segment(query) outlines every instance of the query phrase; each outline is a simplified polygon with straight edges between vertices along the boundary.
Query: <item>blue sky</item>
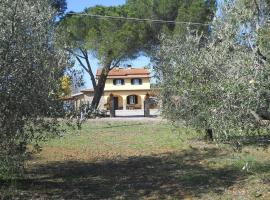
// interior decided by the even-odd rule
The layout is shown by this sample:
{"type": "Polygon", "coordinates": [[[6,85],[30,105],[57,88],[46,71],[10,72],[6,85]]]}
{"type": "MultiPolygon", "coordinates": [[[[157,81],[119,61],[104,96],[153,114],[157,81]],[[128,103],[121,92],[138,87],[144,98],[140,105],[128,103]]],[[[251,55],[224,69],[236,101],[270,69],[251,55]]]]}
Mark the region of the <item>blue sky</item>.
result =
{"type": "MultiPolygon", "coordinates": [[[[67,11],[71,11],[78,12],[82,11],[86,8],[91,7],[96,5],[111,6],[120,5],[125,3],[125,0],[67,0],[68,7],[67,11]]],[[[142,56],[141,56],[134,60],[128,61],[124,64],[130,64],[134,67],[141,67],[148,66],[150,63],[150,59],[146,57],[142,56]]],[[[85,88],[91,88],[92,86],[89,75],[85,72],[84,73],[85,88]]],[[[99,64],[98,60],[92,57],[90,61],[93,68],[94,74],[99,66],[99,64]]],[[[79,67],[79,63],[77,61],[75,65],[79,67]]]]}
{"type": "Polygon", "coordinates": [[[124,4],[125,2],[125,0],[67,0],[68,7],[68,11],[72,11],[77,12],[81,11],[88,7],[91,7],[97,5],[111,6],[124,4]]]}

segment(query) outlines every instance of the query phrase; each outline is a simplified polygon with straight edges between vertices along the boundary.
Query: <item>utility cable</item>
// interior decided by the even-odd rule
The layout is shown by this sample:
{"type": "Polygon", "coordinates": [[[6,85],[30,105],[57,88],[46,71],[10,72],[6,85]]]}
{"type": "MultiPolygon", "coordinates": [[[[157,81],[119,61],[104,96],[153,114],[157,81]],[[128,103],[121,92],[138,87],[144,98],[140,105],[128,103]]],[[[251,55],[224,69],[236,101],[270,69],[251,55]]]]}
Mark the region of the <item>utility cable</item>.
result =
{"type": "Polygon", "coordinates": [[[176,21],[170,21],[158,19],[151,19],[143,18],[145,19],[139,18],[124,17],[118,16],[113,16],[101,15],[85,13],[67,13],[67,15],[83,16],[96,17],[94,18],[106,19],[123,20],[135,21],[142,22],[148,22],[161,23],[178,24],[198,25],[208,26],[211,24],[205,23],[194,22],[176,21]]]}

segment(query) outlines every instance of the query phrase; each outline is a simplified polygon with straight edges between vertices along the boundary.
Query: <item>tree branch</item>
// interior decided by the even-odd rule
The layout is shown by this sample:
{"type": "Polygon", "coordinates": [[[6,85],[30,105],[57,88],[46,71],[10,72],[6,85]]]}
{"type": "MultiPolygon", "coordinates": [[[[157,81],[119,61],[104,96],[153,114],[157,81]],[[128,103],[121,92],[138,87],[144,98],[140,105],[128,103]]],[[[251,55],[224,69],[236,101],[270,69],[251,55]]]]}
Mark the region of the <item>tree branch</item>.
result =
{"type": "Polygon", "coordinates": [[[88,55],[87,50],[85,50],[81,48],[78,49],[81,51],[81,52],[83,56],[80,55],[76,53],[72,50],[68,48],[66,48],[66,50],[75,56],[77,61],[79,62],[82,67],[90,76],[90,77],[94,90],[96,89],[96,84],[95,77],[92,70],[88,55]],[[81,59],[84,59],[86,61],[86,65],[83,63],[81,59]]]}
{"type": "Polygon", "coordinates": [[[260,12],[260,9],[259,5],[257,1],[257,0],[254,0],[255,5],[258,13],[258,19],[260,15],[261,10],[260,12]]]}
{"type": "Polygon", "coordinates": [[[95,77],[93,73],[89,59],[87,50],[83,50],[81,47],[80,50],[84,56],[85,62],[86,60],[87,68],[89,70],[86,70],[90,76],[91,80],[94,90],[96,89],[96,84],[95,77]]]}
{"type": "Polygon", "coordinates": [[[87,67],[86,67],[78,56],[76,56],[76,58],[77,60],[86,72],[89,73],[87,67]]]}
{"type": "Polygon", "coordinates": [[[264,55],[262,53],[259,47],[257,49],[257,53],[260,57],[262,60],[267,61],[267,57],[264,55]]]}
{"type": "Polygon", "coordinates": [[[113,65],[113,66],[110,67],[110,71],[111,70],[117,66],[120,62],[122,60],[123,56],[119,57],[121,58],[116,59],[116,61],[113,65]]]}
{"type": "Polygon", "coordinates": [[[65,50],[66,50],[72,54],[76,57],[78,57],[84,59],[86,59],[84,57],[76,53],[72,50],[68,48],[65,48],[65,50]]]}
{"type": "Polygon", "coordinates": [[[256,7],[258,14],[258,21],[260,24],[260,18],[262,13],[262,9],[261,11],[260,6],[258,2],[256,1],[258,0],[254,0],[254,3],[256,7]]]}

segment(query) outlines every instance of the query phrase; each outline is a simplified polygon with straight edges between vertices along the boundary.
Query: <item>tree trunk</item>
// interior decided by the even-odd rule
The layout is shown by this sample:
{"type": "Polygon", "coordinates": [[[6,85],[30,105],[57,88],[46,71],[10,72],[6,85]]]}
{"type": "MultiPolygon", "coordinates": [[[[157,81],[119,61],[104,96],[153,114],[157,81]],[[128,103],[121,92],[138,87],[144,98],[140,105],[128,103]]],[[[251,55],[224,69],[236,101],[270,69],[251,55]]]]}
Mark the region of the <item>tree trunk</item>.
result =
{"type": "Polygon", "coordinates": [[[206,135],[205,136],[205,140],[208,141],[212,142],[213,140],[213,130],[211,129],[205,129],[206,135]]]}
{"type": "Polygon", "coordinates": [[[110,71],[111,63],[110,61],[108,64],[106,64],[102,70],[102,71],[99,77],[98,82],[96,86],[96,88],[94,88],[94,96],[92,101],[91,106],[93,109],[97,109],[99,105],[99,103],[103,94],[105,85],[109,71],[110,71]]]}

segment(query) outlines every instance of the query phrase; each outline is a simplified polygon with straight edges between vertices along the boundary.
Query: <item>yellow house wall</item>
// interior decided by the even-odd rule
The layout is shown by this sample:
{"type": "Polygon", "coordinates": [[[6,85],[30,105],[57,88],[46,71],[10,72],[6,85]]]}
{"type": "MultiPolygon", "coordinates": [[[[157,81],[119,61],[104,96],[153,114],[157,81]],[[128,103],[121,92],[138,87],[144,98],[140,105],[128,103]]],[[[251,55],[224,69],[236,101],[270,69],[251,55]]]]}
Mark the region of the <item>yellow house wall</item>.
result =
{"type": "MultiPolygon", "coordinates": [[[[139,96],[138,100],[138,104],[136,104],[136,106],[140,106],[143,110],[143,102],[145,98],[146,94],[150,92],[150,88],[149,90],[129,90],[121,91],[123,90],[113,91],[104,91],[103,98],[104,98],[104,102],[107,102],[110,95],[111,94],[113,94],[115,96],[121,96],[123,98],[123,102],[122,100],[121,103],[123,106],[125,108],[127,104],[127,96],[131,95],[135,95],[139,96]]],[[[99,106],[102,108],[106,108],[106,103],[102,105],[99,106]]]]}
{"type": "MultiPolygon", "coordinates": [[[[111,93],[115,96],[120,96],[119,101],[119,106],[122,107],[126,108],[127,102],[127,96],[132,95],[136,95],[139,97],[138,100],[138,104],[136,104],[136,107],[141,107],[142,110],[143,108],[143,103],[145,98],[145,94],[150,93],[150,78],[148,77],[130,77],[126,78],[123,78],[126,84],[122,85],[114,85],[113,82],[114,78],[107,78],[106,82],[103,95],[100,101],[99,108],[102,109],[106,109],[108,105],[108,99],[111,93]],[[133,78],[139,78],[143,81],[141,85],[132,85],[131,83],[131,79],[133,78]]],[[[82,102],[86,103],[89,102],[90,104],[93,98],[93,93],[91,92],[84,92],[84,94],[83,95],[77,96],[75,101],[76,107],[79,107],[82,102]]]]}
{"type": "MultiPolygon", "coordinates": [[[[139,97],[138,100],[138,104],[136,104],[136,107],[141,107],[142,110],[144,105],[143,103],[146,95],[146,94],[151,92],[150,89],[148,90],[118,90],[108,91],[104,91],[103,95],[100,101],[99,108],[102,109],[107,109],[108,107],[108,101],[110,94],[113,94],[115,96],[119,96],[119,107],[124,107],[122,108],[126,109],[127,103],[127,96],[132,95],[136,95],[139,97]]],[[[86,93],[88,94],[84,94],[76,96],[74,101],[76,109],[78,109],[82,103],[87,103],[87,102],[91,103],[93,97],[93,93],[86,93]]]]}
{"type": "Polygon", "coordinates": [[[116,90],[138,90],[149,89],[150,91],[150,82],[149,78],[139,78],[142,79],[142,84],[140,85],[132,85],[131,83],[131,79],[133,78],[124,78],[125,84],[123,85],[114,85],[113,82],[114,79],[107,79],[104,90],[106,91],[111,90],[109,91],[116,90]]]}

